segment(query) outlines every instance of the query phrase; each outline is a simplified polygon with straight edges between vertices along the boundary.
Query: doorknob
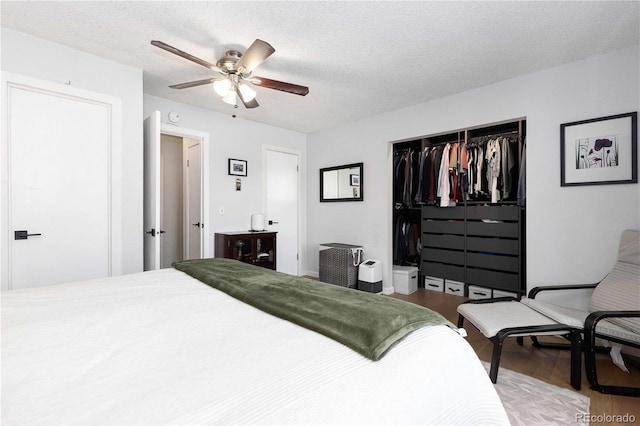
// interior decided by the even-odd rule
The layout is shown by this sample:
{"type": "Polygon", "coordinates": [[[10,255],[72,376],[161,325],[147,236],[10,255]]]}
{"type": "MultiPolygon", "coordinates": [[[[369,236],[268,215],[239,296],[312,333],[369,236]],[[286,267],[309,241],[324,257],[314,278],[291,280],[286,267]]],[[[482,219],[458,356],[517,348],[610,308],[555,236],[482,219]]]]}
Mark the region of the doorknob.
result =
{"type": "Polygon", "coordinates": [[[17,240],[24,240],[28,239],[29,236],[41,236],[41,234],[39,233],[29,234],[27,230],[18,230],[14,232],[14,239],[17,240]]]}
{"type": "Polygon", "coordinates": [[[277,221],[269,220],[268,223],[270,225],[278,224],[279,222],[277,221]]]}
{"type": "Polygon", "coordinates": [[[147,231],[144,233],[149,234],[153,237],[160,234],[166,233],[166,231],[162,230],[160,230],[156,232],[155,228],[152,228],[151,231],[147,231]]]}
{"type": "Polygon", "coordinates": [[[201,227],[203,227],[203,225],[199,222],[192,224],[192,226],[201,227]]]}

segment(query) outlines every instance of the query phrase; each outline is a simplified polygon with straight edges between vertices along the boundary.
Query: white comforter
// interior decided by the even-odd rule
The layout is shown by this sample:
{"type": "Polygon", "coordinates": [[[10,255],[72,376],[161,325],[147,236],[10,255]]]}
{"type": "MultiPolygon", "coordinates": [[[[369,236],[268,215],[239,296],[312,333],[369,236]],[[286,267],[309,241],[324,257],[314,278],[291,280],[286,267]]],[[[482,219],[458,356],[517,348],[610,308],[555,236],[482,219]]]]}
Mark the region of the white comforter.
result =
{"type": "Polygon", "coordinates": [[[376,363],[328,338],[250,307],[174,269],[2,293],[2,392],[1,419],[3,425],[69,425],[330,424],[508,424],[507,416],[487,375],[470,346],[457,333],[445,326],[427,327],[414,332],[376,363]]]}

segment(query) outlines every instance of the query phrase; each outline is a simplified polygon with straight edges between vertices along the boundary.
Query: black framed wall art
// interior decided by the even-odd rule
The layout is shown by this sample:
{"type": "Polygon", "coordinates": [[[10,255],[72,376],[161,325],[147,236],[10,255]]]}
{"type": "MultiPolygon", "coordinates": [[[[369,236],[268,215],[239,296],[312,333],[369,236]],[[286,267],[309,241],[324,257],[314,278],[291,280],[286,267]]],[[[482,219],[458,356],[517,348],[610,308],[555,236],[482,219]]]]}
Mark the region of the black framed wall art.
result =
{"type": "Polygon", "coordinates": [[[228,158],[228,174],[235,176],[247,176],[247,161],[245,160],[234,159],[228,158]]]}
{"type": "Polygon", "coordinates": [[[637,112],[622,114],[562,124],[560,128],[561,138],[561,186],[595,185],[637,183],[637,112]]]}

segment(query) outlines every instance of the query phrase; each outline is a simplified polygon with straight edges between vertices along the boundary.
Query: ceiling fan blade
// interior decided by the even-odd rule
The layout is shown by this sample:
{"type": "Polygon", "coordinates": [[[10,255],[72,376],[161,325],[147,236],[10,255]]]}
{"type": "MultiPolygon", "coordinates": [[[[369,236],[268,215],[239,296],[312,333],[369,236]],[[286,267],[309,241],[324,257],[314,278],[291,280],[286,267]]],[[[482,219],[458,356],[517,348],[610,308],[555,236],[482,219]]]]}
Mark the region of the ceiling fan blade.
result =
{"type": "Polygon", "coordinates": [[[161,41],[153,40],[151,44],[162,49],[179,56],[198,64],[210,69],[218,72],[225,75],[227,74],[227,71],[217,66],[183,51],[176,48],[165,43],[161,41]]]}
{"type": "Polygon", "coordinates": [[[255,108],[259,106],[258,102],[255,99],[255,98],[250,101],[245,101],[240,90],[236,91],[237,95],[240,99],[244,105],[247,109],[255,108]]]}
{"type": "Polygon", "coordinates": [[[170,88],[175,89],[182,89],[213,83],[218,78],[210,78],[206,79],[194,81],[177,84],[169,86],[170,88]]]}
{"type": "Polygon", "coordinates": [[[298,85],[279,81],[262,77],[251,77],[248,81],[258,86],[277,90],[298,95],[303,96],[307,95],[309,92],[309,88],[305,86],[298,85]]]}
{"type": "Polygon", "coordinates": [[[260,64],[272,54],[276,51],[269,43],[256,39],[235,65],[236,70],[241,73],[248,73],[252,71],[260,64]]]}

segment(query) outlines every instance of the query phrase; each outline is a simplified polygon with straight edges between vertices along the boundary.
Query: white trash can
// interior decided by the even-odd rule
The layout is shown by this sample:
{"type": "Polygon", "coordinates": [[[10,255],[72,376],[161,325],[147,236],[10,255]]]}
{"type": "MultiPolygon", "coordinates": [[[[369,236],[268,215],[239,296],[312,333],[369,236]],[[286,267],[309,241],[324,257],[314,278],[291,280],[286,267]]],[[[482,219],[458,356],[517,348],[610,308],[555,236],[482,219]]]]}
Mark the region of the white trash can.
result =
{"type": "Polygon", "coordinates": [[[378,293],[382,292],[382,270],[380,261],[371,259],[367,259],[359,265],[358,278],[358,289],[364,291],[374,293],[378,293]]]}

